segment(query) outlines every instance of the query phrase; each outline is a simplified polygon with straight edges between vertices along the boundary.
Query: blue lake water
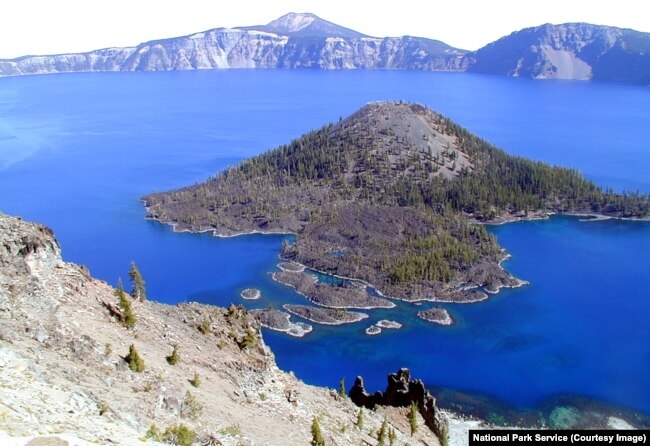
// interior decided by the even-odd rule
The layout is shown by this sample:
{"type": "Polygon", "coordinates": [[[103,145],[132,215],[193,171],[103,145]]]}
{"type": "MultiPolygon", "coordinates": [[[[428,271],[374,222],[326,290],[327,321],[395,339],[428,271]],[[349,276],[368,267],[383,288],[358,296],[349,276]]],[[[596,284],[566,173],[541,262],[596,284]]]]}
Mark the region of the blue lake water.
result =
{"type": "MultiPolygon", "coordinates": [[[[600,184],[620,190],[650,191],[650,88],[561,81],[540,81],[460,74],[389,72],[244,71],[79,74],[0,79],[0,211],[46,224],[56,230],[66,260],[86,264],[94,275],[112,283],[125,277],[131,260],[138,262],[153,299],[170,303],[193,300],[227,306],[231,302],[261,307],[303,302],[303,298],[270,279],[283,237],[257,235],[219,240],[206,234],[175,234],[167,227],[143,219],[145,213],[138,199],[146,193],[193,184],[232,164],[349,114],[370,100],[399,99],[422,102],[512,153],[576,168],[600,184]],[[263,299],[254,303],[240,301],[239,292],[248,286],[262,289],[263,299]]],[[[556,217],[548,221],[510,224],[491,228],[513,257],[505,266],[517,276],[530,281],[531,286],[505,291],[481,304],[447,306],[458,322],[453,328],[436,327],[414,317],[422,307],[399,303],[395,310],[372,311],[370,321],[344,327],[320,327],[302,340],[264,331],[280,365],[310,383],[335,387],[343,375],[349,385],[356,375],[363,375],[370,390],[384,387],[386,373],[406,365],[430,386],[490,396],[517,407],[529,408],[561,395],[578,395],[650,414],[650,290],[650,223],[613,221],[581,222],[574,218],[556,217]],[[404,323],[404,329],[370,337],[362,332],[368,325],[384,317],[404,323]]]]}

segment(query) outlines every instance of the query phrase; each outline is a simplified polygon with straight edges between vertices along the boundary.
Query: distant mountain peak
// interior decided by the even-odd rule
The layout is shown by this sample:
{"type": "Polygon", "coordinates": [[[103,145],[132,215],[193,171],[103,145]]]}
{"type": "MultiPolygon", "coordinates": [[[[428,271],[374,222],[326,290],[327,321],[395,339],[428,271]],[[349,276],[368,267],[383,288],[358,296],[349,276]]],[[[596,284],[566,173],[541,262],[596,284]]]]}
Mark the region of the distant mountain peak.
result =
{"type": "Polygon", "coordinates": [[[286,33],[295,33],[307,27],[317,20],[323,20],[313,14],[309,13],[297,13],[291,12],[275,20],[269,22],[266,26],[279,32],[286,33]]]}
{"type": "Polygon", "coordinates": [[[355,38],[366,37],[366,35],[325,20],[311,13],[300,13],[290,12],[277,19],[272,21],[266,25],[252,28],[275,33],[299,37],[332,37],[355,38]]]}

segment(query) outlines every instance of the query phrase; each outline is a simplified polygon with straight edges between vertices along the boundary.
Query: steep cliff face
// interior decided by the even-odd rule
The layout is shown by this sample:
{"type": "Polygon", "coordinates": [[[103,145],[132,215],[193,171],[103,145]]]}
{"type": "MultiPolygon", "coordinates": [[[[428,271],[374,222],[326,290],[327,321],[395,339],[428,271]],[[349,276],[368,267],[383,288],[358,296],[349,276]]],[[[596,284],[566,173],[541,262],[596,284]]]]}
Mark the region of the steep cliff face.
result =
{"type": "Polygon", "coordinates": [[[230,29],[219,28],[186,36],[143,43],[134,48],[110,48],[87,53],[44,56],[28,56],[11,60],[0,60],[0,75],[16,75],[70,72],[114,71],[158,71],[238,68],[282,68],[361,69],[382,68],[457,71],[465,68],[464,51],[453,48],[439,41],[414,37],[372,38],[321,19],[311,14],[297,14],[291,13],[265,25],[230,29]]]}
{"type": "Polygon", "coordinates": [[[580,23],[570,23],[559,25],[544,25],[519,31],[496,41],[468,56],[468,71],[475,72],[541,79],[563,79],[615,81],[646,84],[650,83],[650,34],[624,29],[580,23]]]}
{"type": "Polygon", "coordinates": [[[376,441],[368,431],[378,431],[385,417],[395,429],[399,444],[440,444],[433,433],[423,428],[415,437],[409,437],[406,412],[389,408],[366,413],[363,430],[354,426],[358,409],[349,399],[340,397],[333,390],[305,385],[293,376],[278,369],[273,356],[261,337],[258,324],[251,314],[236,306],[226,309],[192,303],[175,306],[132,300],[131,305],[137,321],[130,330],[121,323],[115,290],[105,283],[92,278],[87,269],[62,261],[59,246],[49,228],[0,214],[0,444],[20,446],[37,444],[78,445],[118,444],[122,445],[179,444],[180,424],[196,434],[194,444],[303,445],[310,443],[312,421],[317,418],[327,444],[370,444],[376,441]],[[130,345],[134,345],[144,362],[144,372],[132,371],[126,361],[130,345]],[[178,362],[168,361],[175,345],[179,350],[178,362]]]}

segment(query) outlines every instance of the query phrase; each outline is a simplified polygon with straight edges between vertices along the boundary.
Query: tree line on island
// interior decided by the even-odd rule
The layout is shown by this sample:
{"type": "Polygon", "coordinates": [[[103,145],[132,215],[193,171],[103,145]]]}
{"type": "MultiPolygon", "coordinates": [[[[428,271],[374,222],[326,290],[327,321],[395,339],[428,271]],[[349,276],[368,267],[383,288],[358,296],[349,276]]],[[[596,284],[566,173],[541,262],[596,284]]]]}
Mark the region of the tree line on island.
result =
{"type": "MultiPolygon", "coordinates": [[[[461,169],[459,177],[451,179],[440,177],[428,178],[426,174],[435,171],[437,163],[426,160],[417,152],[413,152],[410,159],[401,159],[400,169],[413,169],[410,175],[388,185],[385,177],[390,174],[386,159],[387,153],[372,154],[373,135],[355,128],[347,132],[335,132],[332,124],[306,134],[274,150],[249,159],[239,165],[224,172],[213,180],[221,179],[225,182],[240,176],[245,180],[265,181],[265,186],[281,188],[292,184],[301,185],[312,183],[328,185],[342,198],[357,198],[389,205],[425,207],[439,213],[451,210],[474,214],[483,220],[491,220],[506,211],[525,211],[546,210],[558,212],[596,213],[618,217],[640,218],[648,216],[650,209],[648,197],[637,192],[617,194],[610,189],[604,190],[585,178],[578,171],[510,155],[443,116],[436,115],[436,120],[441,132],[455,137],[463,151],[473,160],[474,169],[461,169]],[[356,169],[350,173],[348,168],[360,151],[364,152],[356,169]]],[[[448,159],[453,160],[456,152],[451,152],[448,159]]]]}

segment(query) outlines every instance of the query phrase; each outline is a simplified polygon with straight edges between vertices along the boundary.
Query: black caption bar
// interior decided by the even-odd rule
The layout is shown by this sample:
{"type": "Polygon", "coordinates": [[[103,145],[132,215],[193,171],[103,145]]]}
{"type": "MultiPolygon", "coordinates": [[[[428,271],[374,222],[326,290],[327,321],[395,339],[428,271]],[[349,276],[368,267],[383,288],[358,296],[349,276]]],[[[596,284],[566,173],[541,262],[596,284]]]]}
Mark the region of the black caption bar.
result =
{"type": "Polygon", "coordinates": [[[580,445],[598,446],[602,445],[631,446],[647,443],[650,431],[645,430],[527,430],[506,429],[508,430],[469,430],[469,446],[506,445],[537,445],[542,446],[565,445],[571,444],[580,445]]]}

